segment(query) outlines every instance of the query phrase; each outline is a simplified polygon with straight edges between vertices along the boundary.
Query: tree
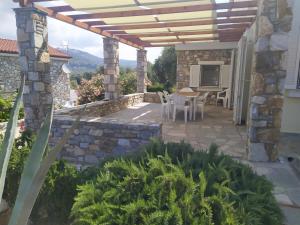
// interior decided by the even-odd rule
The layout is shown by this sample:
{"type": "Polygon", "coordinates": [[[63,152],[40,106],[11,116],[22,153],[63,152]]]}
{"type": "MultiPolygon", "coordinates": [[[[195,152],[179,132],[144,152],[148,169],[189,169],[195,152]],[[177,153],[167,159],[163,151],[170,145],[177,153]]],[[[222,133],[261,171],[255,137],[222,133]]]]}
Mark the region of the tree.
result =
{"type": "Polygon", "coordinates": [[[166,86],[166,88],[173,86],[176,84],[176,76],[177,62],[177,58],[176,54],[175,47],[165,47],[162,52],[162,54],[159,58],[155,60],[153,67],[154,76],[157,77],[158,81],[166,86]]]}

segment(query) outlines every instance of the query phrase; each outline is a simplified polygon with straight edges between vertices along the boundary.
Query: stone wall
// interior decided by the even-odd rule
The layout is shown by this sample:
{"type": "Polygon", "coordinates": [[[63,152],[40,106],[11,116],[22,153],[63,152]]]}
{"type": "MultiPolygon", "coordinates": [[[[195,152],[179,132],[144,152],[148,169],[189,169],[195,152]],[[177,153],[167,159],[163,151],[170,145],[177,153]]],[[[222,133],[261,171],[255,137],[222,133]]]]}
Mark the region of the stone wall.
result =
{"type": "Polygon", "coordinates": [[[137,91],[138,93],[142,93],[146,92],[146,89],[145,80],[147,76],[147,51],[145,50],[138,49],[137,52],[137,69],[136,67],[137,75],[137,91]]]}
{"type": "Polygon", "coordinates": [[[194,65],[199,64],[200,61],[224,61],[224,64],[227,65],[231,64],[231,51],[233,50],[224,49],[226,50],[196,50],[190,51],[192,50],[177,51],[177,88],[178,90],[182,88],[190,86],[189,85],[190,69],[190,65],[194,65]]]}
{"type": "Polygon", "coordinates": [[[145,93],[144,94],[144,102],[155,103],[161,103],[160,98],[156,92],[147,92],[145,93]]]}
{"type": "MultiPolygon", "coordinates": [[[[117,112],[130,106],[140,103],[144,101],[144,93],[134,93],[136,94],[125,95],[127,96],[122,96],[121,98],[114,100],[104,101],[106,100],[89,103],[87,104],[85,112],[85,116],[97,117],[101,117],[112,113],[117,112]]],[[[55,113],[58,115],[78,115],[80,112],[85,106],[86,105],[79,105],[81,106],[76,106],[71,108],[59,110],[58,109],[55,113]]]]}
{"type": "Polygon", "coordinates": [[[278,157],[278,145],[280,138],[280,133],[284,86],[286,74],[286,55],[288,48],[288,34],[291,28],[292,14],[291,8],[286,0],[260,0],[258,7],[258,14],[256,22],[257,32],[255,52],[253,59],[253,72],[251,82],[250,101],[250,105],[248,149],[248,156],[249,160],[258,161],[275,161],[278,157]]]}
{"type": "Polygon", "coordinates": [[[119,43],[117,40],[110,38],[103,38],[104,64],[104,78],[105,94],[105,98],[110,100],[119,98],[120,93],[119,82],[119,43]]]}
{"type": "MultiPolygon", "coordinates": [[[[129,122],[113,119],[94,118],[90,117],[91,118],[82,119],[78,127],[68,141],[60,155],[60,157],[70,162],[79,166],[85,166],[98,164],[100,161],[106,157],[121,155],[135,151],[145,144],[149,143],[150,138],[155,137],[160,138],[162,134],[162,129],[161,124],[146,122],[145,123],[129,122]]],[[[74,122],[74,117],[68,116],[55,116],[52,127],[52,135],[50,139],[50,145],[55,145],[63,135],[67,129],[71,127],[74,122]]]]}
{"type": "Polygon", "coordinates": [[[66,102],[70,101],[70,79],[69,74],[65,73],[62,69],[62,67],[66,62],[67,64],[67,60],[63,59],[51,59],[50,73],[52,86],[54,103],[56,108],[60,108],[64,106],[66,102]]]}
{"type": "MultiPolygon", "coordinates": [[[[18,55],[11,55],[0,53],[0,95],[7,95],[16,92],[20,85],[20,70],[19,59],[18,55]]],[[[68,59],[50,58],[50,71],[51,81],[53,89],[53,95],[55,107],[58,108],[63,105],[70,100],[70,86],[69,75],[63,72],[62,65],[68,62],[68,59]]]]}
{"type": "Polygon", "coordinates": [[[12,92],[14,92],[19,88],[20,82],[20,70],[19,66],[18,57],[14,55],[4,54],[0,54],[0,94],[5,93],[3,94],[8,94],[12,92]]]}

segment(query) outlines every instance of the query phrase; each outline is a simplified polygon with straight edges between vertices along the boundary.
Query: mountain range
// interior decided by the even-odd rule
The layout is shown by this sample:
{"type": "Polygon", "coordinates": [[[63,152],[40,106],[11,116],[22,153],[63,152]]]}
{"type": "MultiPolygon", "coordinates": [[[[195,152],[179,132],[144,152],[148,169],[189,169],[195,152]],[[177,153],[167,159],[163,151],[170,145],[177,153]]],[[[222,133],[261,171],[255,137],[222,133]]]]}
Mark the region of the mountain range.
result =
{"type": "MultiPolygon", "coordinates": [[[[65,49],[59,48],[59,50],[64,52],[71,56],[72,57],[69,62],[69,66],[72,72],[72,74],[80,74],[86,72],[95,72],[98,68],[104,64],[104,59],[96,56],[84,51],[76,49],[69,48],[67,51],[65,49]]],[[[136,61],[134,60],[130,60],[120,59],[120,67],[135,69],[136,67],[136,61]]]]}

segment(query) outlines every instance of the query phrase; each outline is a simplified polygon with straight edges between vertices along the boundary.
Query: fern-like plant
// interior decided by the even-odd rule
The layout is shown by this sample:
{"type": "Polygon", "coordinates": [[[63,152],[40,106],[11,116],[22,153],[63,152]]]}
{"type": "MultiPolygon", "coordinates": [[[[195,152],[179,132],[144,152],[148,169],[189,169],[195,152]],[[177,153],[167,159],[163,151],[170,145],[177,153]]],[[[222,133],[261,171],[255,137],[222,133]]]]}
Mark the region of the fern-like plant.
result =
{"type": "Polygon", "coordinates": [[[282,225],[282,215],[271,193],[272,185],[263,177],[255,175],[250,168],[235,161],[227,156],[218,154],[216,145],[212,145],[209,152],[193,151],[190,145],[183,143],[178,144],[172,143],[166,144],[156,140],[151,143],[146,147],[146,151],[119,159],[109,160],[102,165],[97,180],[79,187],[79,193],[75,199],[71,215],[74,221],[73,225],[118,225],[134,225],[175,225],[238,225],[242,224],[249,225],[282,225]]]}

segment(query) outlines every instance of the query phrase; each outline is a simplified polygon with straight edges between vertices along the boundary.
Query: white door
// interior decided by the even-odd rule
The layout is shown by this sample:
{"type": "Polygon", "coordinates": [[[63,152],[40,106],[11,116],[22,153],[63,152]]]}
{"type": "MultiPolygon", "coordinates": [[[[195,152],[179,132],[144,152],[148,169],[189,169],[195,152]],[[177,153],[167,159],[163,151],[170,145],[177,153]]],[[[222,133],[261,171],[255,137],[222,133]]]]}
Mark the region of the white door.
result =
{"type": "Polygon", "coordinates": [[[242,105],[243,99],[243,94],[242,96],[243,88],[243,79],[245,68],[245,55],[246,45],[246,37],[243,36],[240,40],[238,44],[238,48],[236,64],[235,76],[234,87],[234,99],[233,116],[233,120],[235,124],[241,124],[242,120],[242,109],[243,103],[242,105]]]}

